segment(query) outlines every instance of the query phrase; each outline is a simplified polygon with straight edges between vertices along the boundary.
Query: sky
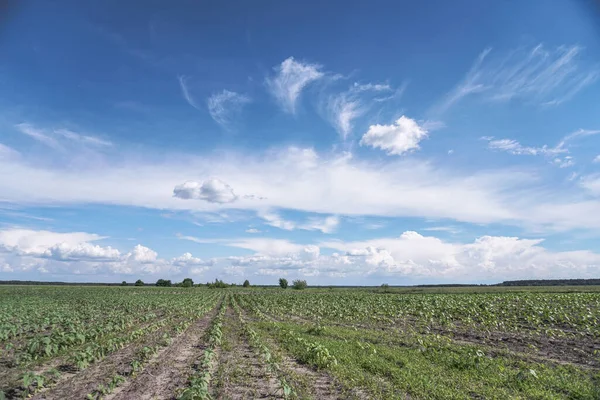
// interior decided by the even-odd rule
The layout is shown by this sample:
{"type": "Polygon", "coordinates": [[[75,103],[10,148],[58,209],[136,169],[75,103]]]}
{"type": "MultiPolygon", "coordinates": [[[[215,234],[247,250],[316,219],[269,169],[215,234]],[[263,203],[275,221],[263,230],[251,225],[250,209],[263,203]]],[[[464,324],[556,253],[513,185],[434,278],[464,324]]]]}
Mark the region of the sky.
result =
{"type": "Polygon", "coordinates": [[[469,0],[330,2],[232,1],[68,1],[0,1],[0,279],[87,282],[154,281],[158,279],[241,282],[276,285],[279,278],[307,280],[309,285],[404,285],[434,283],[492,283],[517,279],[600,277],[600,5],[596,1],[539,0],[494,3],[469,0]]]}

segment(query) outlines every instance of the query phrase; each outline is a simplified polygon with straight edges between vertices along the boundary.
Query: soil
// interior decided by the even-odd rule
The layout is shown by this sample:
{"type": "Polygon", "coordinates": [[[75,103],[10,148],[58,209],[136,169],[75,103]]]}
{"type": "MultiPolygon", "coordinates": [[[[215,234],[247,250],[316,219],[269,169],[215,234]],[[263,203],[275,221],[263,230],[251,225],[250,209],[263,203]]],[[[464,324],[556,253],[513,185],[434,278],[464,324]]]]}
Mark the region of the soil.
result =
{"type": "Polygon", "coordinates": [[[140,341],[136,341],[113,353],[82,371],[79,371],[66,364],[62,365],[58,368],[61,372],[61,377],[55,386],[47,390],[36,394],[32,399],[58,400],[72,398],[77,398],[82,399],[92,392],[101,384],[105,384],[114,376],[119,375],[126,376],[130,374],[130,363],[142,347],[156,344],[161,338],[163,334],[169,330],[169,327],[165,327],[146,336],[140,341]]]}
{"type": "Polygon", "coordinates": [[[278,381],[272,374],[267,371],[267,367],[258,354],[253,351],[248,342],[247,338],[244,334],[242,326],[234,312],[230,306],[225,314],[224,327],[224,339],[219,359],[219,366],[214,382],[214,398],[235,400],[248,399],[282,399],[283,397],[278,381]]]}
{"type": "Polygon", "coordinates": [[[161,399],[173,399],[178,388],[186,387],[188,377],[193,371],[193,366],[195,361],[205,348],[203,337],[205,332],[216,313],[216,308],[204,317],[194,323],[182,334],[174,339],[171,345],[157,352],[139,375],[117,388],[112,394],[104,397],[105,400],[127,400],[134,399],[138,400],[161,399]]]}

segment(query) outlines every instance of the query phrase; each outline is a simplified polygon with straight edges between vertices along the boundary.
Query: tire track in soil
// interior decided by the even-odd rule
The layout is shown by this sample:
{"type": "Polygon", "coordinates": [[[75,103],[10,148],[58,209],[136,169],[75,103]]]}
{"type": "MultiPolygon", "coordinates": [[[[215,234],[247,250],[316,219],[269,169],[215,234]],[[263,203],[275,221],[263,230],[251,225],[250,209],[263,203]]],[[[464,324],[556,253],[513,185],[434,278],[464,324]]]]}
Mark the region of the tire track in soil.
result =
{"type": "Polygon", "coordinates": [[[224,344],[221,348],[221,352],[219,360],[219,367],[215,381],[217,387],[214,394],[214,398],[219,399],[237,400],[246,399],[284,399],[278,381],[267,370],[267,366],[250,346],[248,340],[243,331],[242,326],[232,308],[230,306],[225,314],[224,327],[226,331],[224,344]]]}
{"type": "MultiPolygon", "coordinates": [[[[124,348],[110,354],[104,359],[92,363],[90,367],[80,371],[70,365],[68,361],[70,355],[90,345],[90,342],[79,345],[69,350],[69,353],[50,359],[30,369],[26,368],[14,369],[0,372],[0,381],[11,382],[10,386],[14,389],[8,389],[7,396],[8,400],[13,397],[20,398],[18,394],[19,392],[20,381],[19,377],[27,371],[31,371],[36,374],[42,374],[52,369],[56,369],[60,371],[61,375],[55,385],[51,388],[45,388],[36,394],[36,398],[45,393],[57,387],[66,381],[94,367],[99,363],[103,362],[108,358],[131,347],[136,345],[140,341],[135,341],[125,346],[124,348]],[[14,397],[10,393],[15,393],[14,397]]],[[[153,323],[149,322],[130,328],[133,329],[138,329],[146,327],[153,323]]],[[[139,340],[146,338],[154,333],[149,333],[139,340]]],[[[126,333],[121,333],[118,337],[123,337],[126,333]]],[[[165,327],[159,330],[164,331],[165,327]]]]}
{"type": "MultiPolygon", "coordinates": [[[[170,327],[166,326],[154,332],[149,333],[139,340],[135,341],[116,351],[101,360],[94,363],[84,370],[78,371],[76,370],[63,372],[57,384],[51,388],[38,393],[31,399],[35,400],[60,400],[70,398],[83,398],[97,388],[99,384],[103,384],[116,374],[127,375],[131,372],[130,363],[140,349],[146,346],[152,345],[161,340],[162,336],[170,327]]],[[[175,321],[172,325],[176,325],[175,321]]]]}
{"type": "MultiPolygon", "coordinates": [[[[295,359],[287,355],[275,342],[271,337],[264,337],[267,346],[273,351],[281,355],[282,361],[280,365],[286,374],[290,378],[290,382],[298,392],[305,392],[311,398],[317,400],[332,400],[337,399],[341,400],[354,399],[369,399],[370,397],[363,390],[344,388],[343,385],[330,375],[321,371],[317,371],[310,367],[300,363],[295,359]]],[[[244,319],[248,321],[256,321],[257,319],[241,307],[244,319]]],[[[271,316],[267,316],[274,321],[278,321],[271,316]]]]}
{"type": "Polygon", "coordinates": [[[155,354],[142,372],[132,380],[126,382],[109,395],[102,398],[106,400],[129,400],[172,399],[177,389],[187,384],[187,379],[193,370],[193,365],[199,354],[203,352],[205,348],[203,337],[206,330],[215,316],[220,305],[217,305],[213,310],[193,324],[181,335],[174,339],[173,343],[155,354]]]}

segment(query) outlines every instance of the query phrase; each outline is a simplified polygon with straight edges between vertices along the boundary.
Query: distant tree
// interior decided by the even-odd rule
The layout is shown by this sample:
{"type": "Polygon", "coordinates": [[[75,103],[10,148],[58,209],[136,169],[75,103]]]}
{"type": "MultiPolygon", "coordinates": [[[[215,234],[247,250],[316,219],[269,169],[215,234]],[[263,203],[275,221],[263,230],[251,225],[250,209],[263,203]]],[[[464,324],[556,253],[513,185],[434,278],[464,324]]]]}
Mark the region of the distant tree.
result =
{"type": "Polygon", "coordinates": [[[293,281],[292,288],[298,290],[302,290],[306,288],[307,288],[307,282],[304,280],[299,280],[299,279],[293,281]]]}
{"type": "Polygon", "coordinates": [[[248,288],[246,287],[250,287],[250,283],[249,280],[245,280],[243,284],[243,287],[248,288]]]}
{"type": "Polygon", "coordinates": [[[156,282],[156,286],[161,287],[171,287],[172,285],[172,284],[171,280],[168,280],[160,279],[156,282]]]}
{"type": "Polygon", "coordinates": [[[126,281],[122,281],[121,285],[119,286],[127,286],[127,282],[126,281]]]}
{"type": "Polygon", "coordinates": [[[185,278],[183,281],[181,286],[184,287],[193,287],[193,280],[190,278],[185,278]]]}
{"type": "Polygon", "coordinates": [[[135,283],[134,285],[137,286],[144,286],[144,282],[140,279],[138,279],[135,283]]]}
{"type": "Polygon", "coordinates": [[[286,289],[288,286],[288,281],[284,278],[280,278],[279,281],[279,286],[284,289],[286,289]]]}
{"type": "Polygon", "coordinates": [[[389,291],[389,284],[385,283],[380,286],[382,290],[384,293],[388,293],[389,291]]]}
{"type": "Polygon", "coordinates": [[[208,287],[212,289],[219,288],[226,288],[230,286],[231,285],[229,285],[223,281],[218,279],[215,279],[214,283],[210,283],[209,282],[208,287]]]}

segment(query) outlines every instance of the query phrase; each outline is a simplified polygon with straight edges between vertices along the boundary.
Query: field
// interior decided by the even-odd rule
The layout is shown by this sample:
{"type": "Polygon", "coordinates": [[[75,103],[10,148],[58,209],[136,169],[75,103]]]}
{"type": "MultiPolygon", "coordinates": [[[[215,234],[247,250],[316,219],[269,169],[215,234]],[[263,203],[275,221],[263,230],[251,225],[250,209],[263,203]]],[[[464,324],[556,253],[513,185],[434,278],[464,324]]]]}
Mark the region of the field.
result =
{"type": "Polygon", "coordinates": [[[388,294],[376,289],[310,289],[298,291],[289,289],[102,287],[4,286],[0,288],[0,399],[222,399],[263,398],[364,399],[600,399],[600,293],[596,288],[511,290],[449,289],[392,290],[388,294]]]}

